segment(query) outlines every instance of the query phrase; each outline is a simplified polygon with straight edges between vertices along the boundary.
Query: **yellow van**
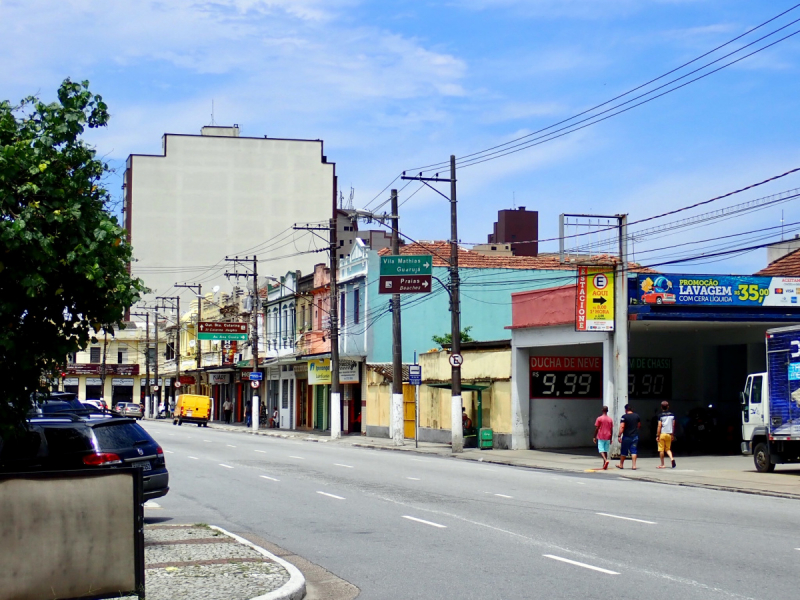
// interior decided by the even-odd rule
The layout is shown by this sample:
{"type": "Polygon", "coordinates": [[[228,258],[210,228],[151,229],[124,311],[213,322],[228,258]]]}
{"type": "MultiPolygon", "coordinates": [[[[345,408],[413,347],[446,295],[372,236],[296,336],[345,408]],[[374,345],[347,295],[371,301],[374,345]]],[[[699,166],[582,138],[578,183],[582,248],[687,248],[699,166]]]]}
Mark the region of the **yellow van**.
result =
{"type": "Polygon", "coordinates": [[[211,404],[211,398],[207,396],[188,394],[178,395],[173,418],[173,425],[181,425],[185,422],[190,423],[195,423],[199,426],[206,426],[210,418],[211,404]]]}

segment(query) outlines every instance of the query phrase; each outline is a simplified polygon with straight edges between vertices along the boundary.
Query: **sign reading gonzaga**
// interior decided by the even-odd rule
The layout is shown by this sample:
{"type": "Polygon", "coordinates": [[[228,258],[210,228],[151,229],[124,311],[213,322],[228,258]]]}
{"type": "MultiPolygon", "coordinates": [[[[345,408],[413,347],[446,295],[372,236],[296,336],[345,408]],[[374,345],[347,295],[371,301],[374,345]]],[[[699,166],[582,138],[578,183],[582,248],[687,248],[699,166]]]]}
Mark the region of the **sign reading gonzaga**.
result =
{"type": "Polygon", "coordinates": [[[800,295],[800,277],[772,277],[717,275],[672,275],[640,274],[637,278],[637,304],[699,306],[756,306],[781,307],[800,306],[798,299],[800,295]]]}

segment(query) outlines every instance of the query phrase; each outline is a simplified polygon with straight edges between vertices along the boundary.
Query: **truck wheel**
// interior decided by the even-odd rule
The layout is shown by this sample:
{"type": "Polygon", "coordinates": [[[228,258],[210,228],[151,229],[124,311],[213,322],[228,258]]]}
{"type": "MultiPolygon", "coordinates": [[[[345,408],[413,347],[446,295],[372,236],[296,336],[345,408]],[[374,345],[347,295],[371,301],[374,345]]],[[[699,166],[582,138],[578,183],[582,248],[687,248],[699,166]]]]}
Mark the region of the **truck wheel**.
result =
{"type": "Polygon", "coordinates": [[[182,426],[182,420],[178,419],[178,426],[182,426]]]}
{"type": "Polygon", "coordinates": [[[763,442],[756,445],[753,454],[755,467],[758,472],[771,472],[775,470],[775,465],[770,460],[769,450],[768,449],[767,444],[763,442]]]}
{"type": "Polygon", "coordinates": [[[208,427],[208,423],[206,421],[204,424],[203,422],[203,427],[207,427],[206,428],[208,427]]]}

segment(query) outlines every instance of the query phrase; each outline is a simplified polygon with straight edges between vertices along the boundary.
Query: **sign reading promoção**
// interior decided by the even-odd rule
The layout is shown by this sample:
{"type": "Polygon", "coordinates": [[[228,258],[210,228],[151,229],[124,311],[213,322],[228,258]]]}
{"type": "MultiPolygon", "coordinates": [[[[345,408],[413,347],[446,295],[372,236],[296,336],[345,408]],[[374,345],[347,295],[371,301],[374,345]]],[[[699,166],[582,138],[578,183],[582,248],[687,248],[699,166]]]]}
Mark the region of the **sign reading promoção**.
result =
{"type": "Polygon", "coordinates": [[[636,303],[660,306],[664,305],[695,306],[784,307],[799,306],[800,286],[800,277],[770,277],[723,275],[702,275],[680,274],[676,275],[640,274],[637,278],[637,286],[636,303]]]}

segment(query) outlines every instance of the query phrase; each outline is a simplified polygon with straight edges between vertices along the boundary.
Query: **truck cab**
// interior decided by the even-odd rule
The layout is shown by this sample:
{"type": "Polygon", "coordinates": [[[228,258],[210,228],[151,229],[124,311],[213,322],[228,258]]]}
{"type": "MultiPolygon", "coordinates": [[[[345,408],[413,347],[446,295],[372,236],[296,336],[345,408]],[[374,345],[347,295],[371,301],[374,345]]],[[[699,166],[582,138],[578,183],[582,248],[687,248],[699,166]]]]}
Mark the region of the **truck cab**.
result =
{"type": "Polygon", "coordinates": [[[742,453],[748,455],[753,454],[756,467],[760,472],[773,470],[775,465],[769,460],[768,443],[768,429],[766,424],[768,417],[768,382],[767,373],[756,373],[748,375],[743,392],[739,392],[742,410],[742,453]]]}

